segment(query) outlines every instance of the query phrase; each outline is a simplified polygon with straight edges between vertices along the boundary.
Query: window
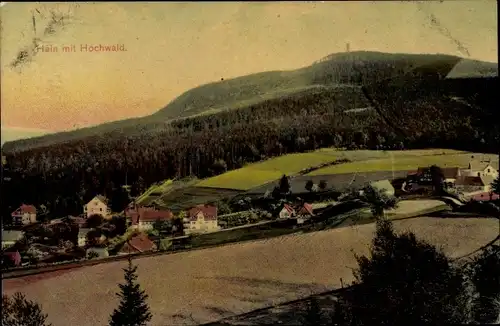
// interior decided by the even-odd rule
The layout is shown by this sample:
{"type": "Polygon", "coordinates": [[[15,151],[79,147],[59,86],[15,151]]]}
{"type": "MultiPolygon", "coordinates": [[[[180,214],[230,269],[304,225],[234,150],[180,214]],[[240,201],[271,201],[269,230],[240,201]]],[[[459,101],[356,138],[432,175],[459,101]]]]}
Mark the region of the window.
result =
{"type": "Polygon", "coordinates": [[[100,212],[102,212],[104,210],[101,208],[99,208],[100,212]]]}
{"type": "Polygon", "coordinates": [[[480,176],[480,172],[478,172],[477,174],[478,178],[480,176]]]}
{"type": "Polygon", "coordinates": [[[490,168],[488,168],[487,172],[490,173],[490,168]]]}

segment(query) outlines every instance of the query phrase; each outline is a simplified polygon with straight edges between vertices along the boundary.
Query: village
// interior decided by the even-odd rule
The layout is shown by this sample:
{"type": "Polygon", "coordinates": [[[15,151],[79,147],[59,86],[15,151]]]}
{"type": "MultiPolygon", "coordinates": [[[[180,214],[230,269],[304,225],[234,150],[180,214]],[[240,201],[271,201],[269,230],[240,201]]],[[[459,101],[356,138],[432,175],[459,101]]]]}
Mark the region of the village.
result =
{"type": "MultiPolygon", "coordinates": [[[[360,208],[353,199],[362,192],[362,186],[355,189],[345,189],[340,193],[330,193],[324,185],[320,187],[309,182],[305,185],[307,201],[301,198],[301,193],[290,196],[289,190],[276,187],[272,193],[268,191],[258,198],[241,200],[235,207],[242,207],[228,214],[218,214],[217,203],[205,203],[174,213],[170,210],[154,205],[140,205],[134,200],[121,212],[112,212],[107,198],[98,194],[82,207],[82,214],[41,221],[44,208],[27,204],[23,204],[11,214],[13,224],[9,227],[2,225],[2,269],[24,266],[33,266],[79,260],[84,260],[124,255],[176,250],[176,243],[186,243],[182,241],[198,235],[224,233],[236,229],[244,230],[252,226],[277,221],[287,221],[287,227],[294,228],[331,219],[335,215],[345,214],[360,208]]],[[[366,183],[389,196],[403,200],[407,198],[427,198],[434,194],[437,179],[444,192],[441,196],[451,198],[460,203],[481,202],[499,200],[499,195],[493,192],[492,185],[499,175],[498,171],[489,162],[472,157],[468,167],[422,167],[415,171],[408,171],[406,177],[393,180],[379,180],[366,183]]],[[[282,182],[286,183],[287,177],[283,175],[282,182]]]]}

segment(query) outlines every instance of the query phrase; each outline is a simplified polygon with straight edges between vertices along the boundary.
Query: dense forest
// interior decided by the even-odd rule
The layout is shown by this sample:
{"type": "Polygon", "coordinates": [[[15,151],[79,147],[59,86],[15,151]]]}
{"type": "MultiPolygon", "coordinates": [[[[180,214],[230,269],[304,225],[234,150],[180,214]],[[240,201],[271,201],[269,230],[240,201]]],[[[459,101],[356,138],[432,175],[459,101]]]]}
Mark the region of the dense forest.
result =
{"type": "Polygon", "coordinates": [[[51,216],[58,217],[81,213],[83,204],[96,194],[103,194],[110,198],[113,210],[121,211],[129,200],[121,185],[130,184],[132,196],[137,195],[154,182],[165,179],[192,176],[203,178],[241,167],[245,164],[288,153],[307,151],[329,146],[355,148],[388,149],[439,147],[495,152],[498,148],[500,131],[494,122],[495,103],[491,101],[482,102],[477,99],[492,96],[498,79],[490,79],[476,88],[466,84],[467,91],[460,90],[461,85],[443,85],[439,79],[427,78],[404,85],[404,81],[397,81],[408,91],[402,92],[391,83],[381,83],[369,88],[353,85],[335,85],[314,87],[237,109],[221,111],[211,115],[200,115],[156,124],[155,128],[146,130],[139,127],[130,132],[113,131],[59,143],[54,145],[36,147],[29,150],[10,150],[3,153],[7,158],[7,163],[3,168],[2,199],[2,218],[8,217],[12,211],[22,203],[46,206],[51,216]],[[454,93],[457,89],[461,97],[457,101],[454,93]],[[407,89],[411,85],[415,90],[407,89]]]}

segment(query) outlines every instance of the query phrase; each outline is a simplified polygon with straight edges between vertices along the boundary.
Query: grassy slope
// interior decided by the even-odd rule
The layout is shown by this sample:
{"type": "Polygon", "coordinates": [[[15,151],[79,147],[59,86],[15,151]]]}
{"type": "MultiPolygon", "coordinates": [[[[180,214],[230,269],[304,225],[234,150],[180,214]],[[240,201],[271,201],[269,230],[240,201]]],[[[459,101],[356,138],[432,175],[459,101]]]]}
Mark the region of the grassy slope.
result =
{"type": "MultiPolygon", "coordinates": [[[[79,139],[90,136],[106,133],[126,134],[150,132],[164,128],[166,122],[173,119],[201,114],[208,114],[217,112],[224,109],[230,109],[257,103],[267,99],[281,97],[294,93],[321,89],[322,86],[343,85],[349,84],[354,85],[369,84],[382,79],[405,73],[417,67],[431,63],[438,62],[437,70],[448,69],[447,73],[460,58],[452,56],[436,55],[394,54],[361,51],[357,52],[334,54],[310,66],[292,71],[276,71],[259,73],[204,85],[188,91],[181,95],[155,114],[149,116],[112,122],[93,127],[83,128],[78,130],[55,134],[24,141],[6,143],[5,149],[10,149],[14,147],[33,147],[79,139]]],[[[489,71],[497,70],[497,64],[480,62],[474,65],[465,65],[465,70],[473,69],[477,70],[478,65],[482,70],[489,71]]],[[[462,75],[467,72],[461,71],[462,75]]]]}
{"type": "MultiPolygon", "coordinates": [[[[346,284],[352,280],[352,268],[356,267],[353,251],[358,254],[366,254],[374,231],[374,224],[358,226],[230,245],[218,248],[140,259],[134,262],[139,265],[139,281],[150,297],[148,302],[153,314],[152,325],[195,324],[221,319],[224,310],[228,315],[241,313],[273,304],[287,301],[340,286],[340,277],[346,284]],[[196,322],[189,319],[190,313],[196,322]]],[[[7,295],[17,291],[24,292],[29,299],[39,302],[53,325],[103,325],[118,302],[115,294],[118,282],[124,278],[122,269],[127,262],[114,262],[84,268],[30,283],[20,279],[4,280],[3,289],[7,295]],[[96,297],[96,288],[101,292],[96,297]]],[[[416,218],[394,222],[396,230],[413,230],[416,235],[442,247],[445,252],[453,257],[459,257],[470,253],[497,237],[497,219],[460,219],[416,218]]]]}
{"type": "MultiPolygon", "coordinates": [[[[437,159],[441,157],[451,157],[450,161],[462,152],[453,150],[441,149],[397,151],[374,151],[370,150],[348,151],[335,150],[326,148],[314,152],[297,154],[289,154],[257,163],[210,178],[201,181],[196,185],[205,187],[228,188],[247,190],[277,179],[284,174],[291,175],[299,172],[304,169],[340,159],[347,159],[353,162],[331,166],[317,170],[308,175],[321,175],[335,173],[342,173],[342,169],[348,170],[344,173],[367,171],[386,171],[391,170],[391,165],[387,168],[387,161],[390,165],[392,154],[395,164],[401,161],[400,170],[404,170],[403,166],[414,161],[413,165],[417,164],[427,155],[431,155],[437,159]],[[370,162],[382,163],[386,163],[385,165],[370,164],[370,162]],[[451,155],[442,155],[443,153],[451,155]]],[[[471,154],[460,154],[469,158],[471,154]]]]}
{"type": "MultiPolygon", "coordinates": [[[[323,175],[360,172],[391,171],[391,170],[398,171],[416,170],[418,167],[429,166],[435,164],[441,167],[459,167],[466,168],[472,156],[479,157],[490,158],[494,167],[498,168],[498,156],[489,154],[484,156],[479,153],[453,154],[447,155],[400,155],[396,152],[394,152],[393,158],[374,159],[352,162],[331,166],[316,170],[308,174],[312,176],[319,175],[323,175]]],[[[405,151],[399,153],[405,153],[405,151]]]]}

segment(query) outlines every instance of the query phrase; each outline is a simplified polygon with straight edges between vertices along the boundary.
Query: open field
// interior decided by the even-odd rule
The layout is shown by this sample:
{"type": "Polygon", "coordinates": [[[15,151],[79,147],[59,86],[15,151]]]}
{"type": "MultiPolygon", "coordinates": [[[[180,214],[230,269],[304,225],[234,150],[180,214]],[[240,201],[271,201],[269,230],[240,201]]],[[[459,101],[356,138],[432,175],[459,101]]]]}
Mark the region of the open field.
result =
{"type": "MultiPolygon", "coordinates": [[[[373,223],[360,226],[287,236],[176,254],[136,259],[140,283],[150,296],[149,301],[153,315],[152,325],[190,324],[213,321],[229,315],[242,313],[255,309],[307,296],[312,293],[337,288],[341,277],[347,283],[352,280],[352,268],[357,266],[351,250],[359,254],[366,253],[374,231],[373,223]]],[[[3,280],[3,293],[10,294],[16,291],[23,291],[28,298],[39,301],[53,326],[80,325],[106,325],[109,316],[118,303],[114,293],[118,290],[117,282],[122,282],[124,261],[82,268],[22,285],[19,280],[3,280]]],[[[497,220],[492,218],[476,219],[446,219],[422,217],[394,222],[396,230],[412,229],[417,235],[443,248],[445,252],[453,257],[459,257],[471,253],[497,237],[497,220]]]]}
{"type": "Polygon", "coordinates": [[[231,189],[211,188],[207,188],[195,186],[188,186],[186,187],[177,189],[174,191],[170,191],[159,197],[162,204],[163,204],[174,212],[179,212],[177,211],[188,209],[197,205],[219,200],[223,198],[232,197],[241,193],[241,191],[231,189]]]}
{"type": "MultiPolygon", "coordinates": [[[[350,187],[356,188],[361,187],[368,182],[373,181],[405,177],[408,172],[406,171],[379,171],[375,172],[359,173],[355,174],[351,173],[341,174],[319,175],[309,176],[310,175],[294,177],[290,180],[291,190],[294,194],[308,192],[305,188],[306,182],[311,179],[316,185],[322,180],[326,180],[328,188],[332,188],[339,191],[342,191],[350,187]]],[[[247,194],[264,194],[267,190],[272,191],[275,186],[278,185],[278,179],[277,181],[270,183],[251,189],[247,194]]]]}
{"type": "Polygon", "coordinates": [[[392,171],[415,170],[419,167],[429,166],[435,164],[441,167],[459,167],[463,168],[467,167],[472,155],[478,158],[491,159],[492,166],[498,169],[498,156],[490,154],[471,153],[436,155],[412,155],[410,153],[406,156],[398,156],[395,151],[393,157],[378,159],[370,159],[362,161],[358,161],[325,167],[311,172],[307,175],[313,176],[320,175],[348,173],[363,172],[386,171],[392,171]]]}
{"type": "MultiPolygon", "coordinates": [[[[221,175],[210,178],[200,181],[199,186],[228,188],[244,190],[248,190],[280,178],[283,174],[290,175],[296,174],[305,169],[338,160],[347,159],[354,162],[375,159],[390,159],[391,155],[396,159],[408,157],[410,158],[428,155],[455,155],[465,152],[446,149],[413,150],[397,151],[355,150],[342,150],[331,148],[325,148],[313,152],[289,154],[252,164],[236,170],[230,171],[221,175]]],[[[382,171],[380,168],[373,171],[382,171]]],[[[318,174],[330,174],[328,173],[315,173],[318,174]]],[[[392,170],[390,167],[385,170],[392,170]]]]}

